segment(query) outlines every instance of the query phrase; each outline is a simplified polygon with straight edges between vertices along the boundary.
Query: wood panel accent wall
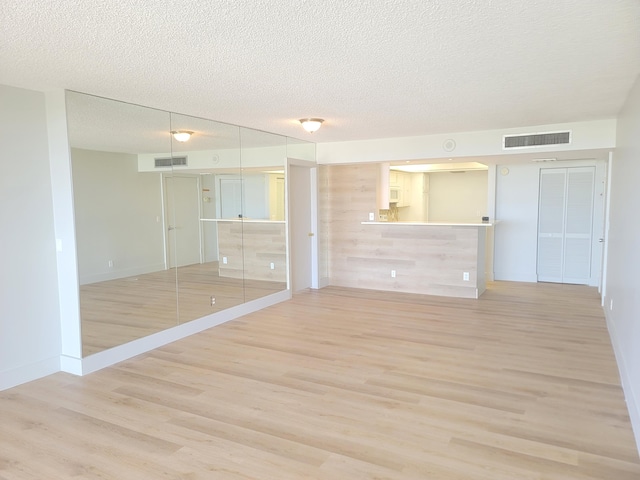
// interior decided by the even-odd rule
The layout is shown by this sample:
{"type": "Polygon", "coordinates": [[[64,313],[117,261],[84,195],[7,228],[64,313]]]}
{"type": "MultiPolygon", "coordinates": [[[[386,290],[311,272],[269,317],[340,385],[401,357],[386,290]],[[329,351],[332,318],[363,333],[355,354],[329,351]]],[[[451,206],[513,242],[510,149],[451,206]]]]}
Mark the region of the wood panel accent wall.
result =
{"type": "Polygon", "coordinates": [[[218,221],[219,275],[223,277],[286,282],[286,224],[282,222],[260,222],[218,221]],[[223,264],[222,257],[227,257],[227,265],[223,264]],[[271,270],[270,265],[273,261],[275,268],[271,270]]]}
{"type": "MultiPolygon", "coordinates": [[[[479,239],[478,234],[484,236],[485,232],[477,227],[428,226],[406,225],[361,225],[362,221],[368,221],[371,211],[377,216],[376,199],[377,165],[335,165],[328,168],[328,200],[324,206],[328,224],[330,285],[424,294],[476,298],[478,281],[478,245],[480,240],[484,248],[484,238],[479,239]],[[470,281],[463,281],[463,272],[469,272],[470,281]],[[396,270],[396,278],[391,278],[391,270],[396,270]]],[[[484,270],[479,283],[484,288],[484,270]]]]}

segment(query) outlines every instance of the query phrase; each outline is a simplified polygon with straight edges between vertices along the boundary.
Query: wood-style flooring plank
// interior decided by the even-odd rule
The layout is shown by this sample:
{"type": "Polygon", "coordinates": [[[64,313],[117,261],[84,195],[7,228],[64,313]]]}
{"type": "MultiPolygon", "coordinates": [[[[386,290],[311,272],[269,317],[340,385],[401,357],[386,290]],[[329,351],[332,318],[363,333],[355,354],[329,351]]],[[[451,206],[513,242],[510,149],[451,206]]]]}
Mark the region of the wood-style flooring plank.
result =
{"type": "Polygon", "coordinates": [[[115,479],[130,478],[256,480],[268,479],[473,480],[628,480],[640,478],[640,463],[598,295],[594,289],[582,286],[493,282],[479,300],[447,298],[331,287],[297,294],[294,298],[81,378],[59,373],[0,393],[0,479],[115,479]]]}

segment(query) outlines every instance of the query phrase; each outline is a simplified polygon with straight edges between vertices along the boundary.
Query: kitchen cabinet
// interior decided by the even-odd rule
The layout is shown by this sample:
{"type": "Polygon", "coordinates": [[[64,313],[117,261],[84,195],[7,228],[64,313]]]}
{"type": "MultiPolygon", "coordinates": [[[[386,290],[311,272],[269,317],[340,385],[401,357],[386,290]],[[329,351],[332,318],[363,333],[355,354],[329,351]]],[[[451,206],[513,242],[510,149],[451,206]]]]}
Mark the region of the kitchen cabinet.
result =
{"type": "Polygon", "coordinates": [[[411,202],[411,174],[404,172],[394,170],[390,170],[389,176],[390,194],[390,202],[395,203],[397,208],[410,206],[411,202]]]}

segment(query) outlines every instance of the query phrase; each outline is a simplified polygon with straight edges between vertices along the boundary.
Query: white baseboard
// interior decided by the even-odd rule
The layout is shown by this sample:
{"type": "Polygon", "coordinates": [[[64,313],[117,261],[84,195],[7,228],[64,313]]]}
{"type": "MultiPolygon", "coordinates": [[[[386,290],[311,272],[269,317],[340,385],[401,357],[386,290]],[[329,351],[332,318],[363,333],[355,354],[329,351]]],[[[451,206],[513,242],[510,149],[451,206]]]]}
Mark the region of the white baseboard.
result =
{"type": "Polygon", "coordinates": [[[619,346],[614,323],[610,316],[610,312],[605,308],[605,317],[620,376],[625,399],[636,443],[636,447],[640,456],[640,399],[637,392],[634,391],[634,386],[629,375],[629,367],[619,346]]]}
{"type": "MultiPolygon", "coordinates": [[[[202,331],[267,307],[291,299],[291,290],[286,290],[265,297],[242,304],[171,328],[89,356],[82,359],[81,375],[85,375],[109,366],[202,331]]],[[[73,370],[69,372],[79,374],[73,370]]]]}
{"type": "Polygon", "coordinates": [[[120,269],[99,273],[80,276],[79,281],[80,285],[83,285],[112,280],[137,276],[160,271],[165,270],[165,263],[157,264],[130,268],[120,269]]]}
{"type": "Polygon", "coordinates": [[[54,356],[35,363],[11,369],[6,371],[0,372],[0,391],[8,389],[49,375],[60,371],[60,360],[59,356],[54,356]]]}
{"type": "Polygon", "coordinates": [[[518,282],[537,283],[538,279],[536,274],[525,273],[519,272],[502,272],[498,270],[494,270],[494,281],[511,281],[518,282]]]}
{"type": "Polygon", "coordinates": [[[60,370],[64,372],[69,373],[76,375],[82,375],[82,359],[80,358],[71,357],[66,355],[60,355],[60,370]]]}

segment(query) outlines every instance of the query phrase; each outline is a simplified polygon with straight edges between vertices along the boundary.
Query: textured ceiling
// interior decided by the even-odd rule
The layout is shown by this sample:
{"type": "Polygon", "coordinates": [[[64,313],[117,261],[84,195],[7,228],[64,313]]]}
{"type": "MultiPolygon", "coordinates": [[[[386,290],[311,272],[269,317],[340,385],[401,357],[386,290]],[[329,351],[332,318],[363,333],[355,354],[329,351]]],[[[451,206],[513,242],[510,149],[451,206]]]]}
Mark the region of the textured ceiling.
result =
{"type": "Polygon", "coordinates": [[[616,116],[640,71],[640,1],[636,0],[369,0],[198,0],[179,2],[167,0],[3,0],[0,4],[0,83],[39,90],[64,88],[320,142],[421,135],[609,118],[616,116]],[[309,116],[326,118],[325,126],[312,136],[302,131],[296,119],[309,116]]]}

